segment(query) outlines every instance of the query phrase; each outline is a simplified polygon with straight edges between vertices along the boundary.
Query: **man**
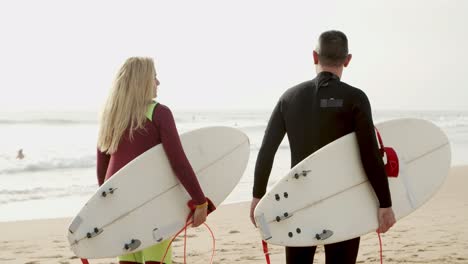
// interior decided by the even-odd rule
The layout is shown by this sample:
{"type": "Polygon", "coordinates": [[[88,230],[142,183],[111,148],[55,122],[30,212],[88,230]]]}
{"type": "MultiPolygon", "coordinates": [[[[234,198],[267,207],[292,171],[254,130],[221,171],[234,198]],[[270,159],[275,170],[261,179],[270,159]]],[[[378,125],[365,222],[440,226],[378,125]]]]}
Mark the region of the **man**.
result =
{"type": "MultiPolygon", "coordinates": [[[[250,216],[254,226],[253,212],[260,199],[265,193],[268,180],[275,154],[285,134],[287,134],[291,151],[291,167],[293,167],[318,149],[347,134],[355,132],[357,137],[363,167],[379,201],[378,218],[379,225],[378,232],[384,233],[396,222],[391,205],[391,199],[387,178],[376,140],[370,105],[365,92],[340,81],[344,67],[347,67],[352,57],[348,52],[348,44],[347,37],[340,31],[327,31],[320,35],[317,48],[313,53],[313,57],[317,75],[315,79],[300,84],[286,91],[279,100],[270,118],[258,156],[256,164],[254,185],[250,216]]],[[[325,246],[326,264],[340,264],[355,263],[358,252],[360,237],[349,240],[325,246]]],[[[314,256],[316,247],[286,247],[286,264],[313,263],[314,256]]]]}

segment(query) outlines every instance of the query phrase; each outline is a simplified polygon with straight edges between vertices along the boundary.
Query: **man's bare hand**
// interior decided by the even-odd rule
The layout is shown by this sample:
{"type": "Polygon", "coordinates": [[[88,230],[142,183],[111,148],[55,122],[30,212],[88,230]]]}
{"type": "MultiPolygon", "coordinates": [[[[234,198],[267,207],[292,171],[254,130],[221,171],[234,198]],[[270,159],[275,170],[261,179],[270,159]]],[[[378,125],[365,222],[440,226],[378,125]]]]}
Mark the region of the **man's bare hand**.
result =
{"type": "Polygon", "coordinates": [[[380,233],[384,233],[388,231],[396,222],[395,216],[393,211],[391,207],[387,208],[379,208],[378,211],[378,218],[379,226],[377,230],[376,231],[380,233]]]}
{"type": "Polygon", "coordinates": [[[256,207],[260,200],[259,198],[253,198],[251,203],[250,214],[250,218],[252,223],[256,228],[256,223],[254,217],[254,212],[256,207]]]}

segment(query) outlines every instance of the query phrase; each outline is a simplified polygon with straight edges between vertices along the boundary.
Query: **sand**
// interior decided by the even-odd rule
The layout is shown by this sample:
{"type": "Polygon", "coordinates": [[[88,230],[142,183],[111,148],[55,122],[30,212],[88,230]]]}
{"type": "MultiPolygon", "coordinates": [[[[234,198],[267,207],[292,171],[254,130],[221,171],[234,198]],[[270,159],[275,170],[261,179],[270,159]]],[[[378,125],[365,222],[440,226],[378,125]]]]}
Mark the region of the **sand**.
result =
{"type": "MultiPolygon", "coordinates": [[[[399,221],[388,233],[383,235],[384,251],[384,263],[468,263],[468,166],[452,168],[451,172],[443,187],[428,203],[409,216],[399,221]]],[[[48,263],[81,263],[79,259],[75,257],[69,248],[66,238],[67,229],[70,219],[51,219],[0,223],[0,263],[27,263],[31,264],[48,263]]],[[[250,203],[239,203],[222,206],[209,217],[208,224],[212,227],[216,237],[216,248],[215,263],[265,263],[260,237],[256,230],[250,222],[248,215],[250,203]]],[[[211,238],[205,228],[189,229],[188,248],[188,263],[209,263],[211,251],[211,238]]],[[[379,248],[377,235],[373,233],[362,237],[358,263],[379,263],[379,248]]],[[[270,246],[272,263],[284,263],[284,248],[276,246],[270,246]]],[[[179,237],[174,244],[174,263],[183,263],[183,241],[179,237]]],[[[314,263],[324,263],[323,247],[319,247],[314,263]]],[[[89,260],[91,264],[117,263],[116,259],[101,259],[99,260],[89,260]]]]}

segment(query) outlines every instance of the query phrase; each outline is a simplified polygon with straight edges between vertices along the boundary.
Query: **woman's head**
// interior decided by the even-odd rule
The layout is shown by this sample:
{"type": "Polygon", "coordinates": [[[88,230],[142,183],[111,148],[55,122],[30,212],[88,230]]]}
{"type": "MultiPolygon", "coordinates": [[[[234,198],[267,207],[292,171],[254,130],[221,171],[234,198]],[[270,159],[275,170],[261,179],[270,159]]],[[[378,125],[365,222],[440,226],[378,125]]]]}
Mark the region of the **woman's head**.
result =
{"type": "Polygon", "coordinates": [[[152,58],[140,57],[131,57],[126,60],[119,70],[115,78],[101,117],[101,123],[98,141],[98,146],[100,150],[108,153],[112,153],[116,151],[121,138],[127,129],[129,129],[129,135],[132,139],[134,130],[143,128],[146,118],[145,114],[148,106],[152,99],[156,97],[157,89],[159,82],[156,77],[156,73],[154,63],[152,58]]]}
{"type": "Polygon", "coordinates": [[[134,97],[135,99],[150,100],[156,96],[155,85],[156,77],[156,73],[153,59],[145,57],[129,57],[124,63],[119,70],[114,81],[113,89],[119,89],[115,92],[119,92],[128,96],[134,97]]]}

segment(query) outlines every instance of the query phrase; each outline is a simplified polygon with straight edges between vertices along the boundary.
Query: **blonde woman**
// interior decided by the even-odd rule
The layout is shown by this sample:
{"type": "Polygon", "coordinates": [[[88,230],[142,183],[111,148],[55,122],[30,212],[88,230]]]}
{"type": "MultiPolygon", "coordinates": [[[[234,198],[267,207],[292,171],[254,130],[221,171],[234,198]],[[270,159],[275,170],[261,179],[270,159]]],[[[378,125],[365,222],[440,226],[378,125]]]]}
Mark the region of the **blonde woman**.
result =
{"type": "MultiPolygon", "coordinates": [[[[103,112],[99,130],[97,160],[97,178],[100,185],[126,164],[147,150],[161,143],[166,153],[174,172],[197,206],[193,218],[193,226],[198,226],[205,222],[207,214],[207,201],[190,164],[183,150],[172,113],[168,107],[153,101],[156,96],[159,83],[157,78],[153,60],[151,58],[133,57],[126,60],[118,72],[103,112]]],[[[150,264],[159,264],[168,245],[168,240],[136,253],[119,257],[119,264],[141,263],[150,264]]],[[[172,264],[171,257],[172,253],[170,249],[163,263],[172,264]]]]}

